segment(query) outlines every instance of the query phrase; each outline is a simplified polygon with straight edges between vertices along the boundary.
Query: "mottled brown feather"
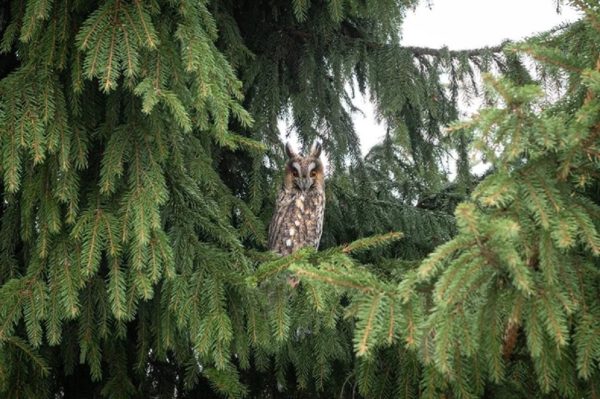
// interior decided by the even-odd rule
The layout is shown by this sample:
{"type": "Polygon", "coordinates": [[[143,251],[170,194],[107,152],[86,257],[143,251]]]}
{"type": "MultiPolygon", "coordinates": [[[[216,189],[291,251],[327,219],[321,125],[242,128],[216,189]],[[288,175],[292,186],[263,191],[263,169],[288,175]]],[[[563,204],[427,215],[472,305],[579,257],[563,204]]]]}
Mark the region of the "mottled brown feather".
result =
{"type": "Polygon", "coordinates": [[[323,191],[319,189],[308,190],[305,194],[298,190],[287,190],[283,189],[279,194],[274,214],[269,229],[269,249],[283,255],[288,255],[303,247],[311,246],[318,249],[322,232],[324,212],[325,195],[323,191]]]}
{"type": "Polygon", "coordinates": [[[323,165],[319,158],[320,146],[316,152],[313,145],[313,151],[306,157],[299,156],[291,149],[286,149],[290,158],[285,171],[283,186],[278,195],[274,213],[269,228],[269,249],[282,255],[288,255],[303,247],[311,247],[318,248],[322,233],[325,204],[324,179],[323,165]],[[312,186],[303,192],[296,183],[297,177],[310,177],[312,181],[312,186]],[[298,173],[294,164],[300,167],[302,173],[298,173]]]}

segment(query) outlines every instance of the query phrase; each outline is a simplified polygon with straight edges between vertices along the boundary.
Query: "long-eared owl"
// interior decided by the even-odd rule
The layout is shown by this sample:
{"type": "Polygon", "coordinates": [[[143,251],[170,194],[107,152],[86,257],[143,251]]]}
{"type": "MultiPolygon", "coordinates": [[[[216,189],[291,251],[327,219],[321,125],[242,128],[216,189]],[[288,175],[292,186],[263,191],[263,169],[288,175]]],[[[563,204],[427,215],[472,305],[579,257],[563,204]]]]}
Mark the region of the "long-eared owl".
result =
{"type": "Polygon", "coordinates": [[[325,203],[324,178],[324,165],[320,159],[321,149],[320,143],[315,142],[307,156],[299,155],[292,147],[290,143],[286,144],[285,148],[288,159],[285,169],[283,185],[278,195],[274,213],[269,228],[269,249],[282,255],[288,255],[303,247],[311,247],[318,248],[322,232],[325,203]]]}

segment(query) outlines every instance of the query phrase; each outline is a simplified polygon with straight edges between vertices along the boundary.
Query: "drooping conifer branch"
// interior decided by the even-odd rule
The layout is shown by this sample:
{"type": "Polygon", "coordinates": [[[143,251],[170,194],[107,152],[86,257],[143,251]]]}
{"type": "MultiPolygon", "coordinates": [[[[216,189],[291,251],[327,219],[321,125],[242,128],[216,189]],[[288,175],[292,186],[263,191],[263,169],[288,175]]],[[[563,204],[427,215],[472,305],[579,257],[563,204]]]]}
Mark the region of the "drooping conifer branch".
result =
{"type": "Polygon", "coordinates": [[[423,56],[430,56],[438,58],[442,58],[446,57],[453,58],[464,58],[479,57],[486,55],[503,52],[511,42],[507,41],[499,45],[493,46],[488,46],[480,48],[464,50],[451,50],[447,48],[436,49],[432,48],[408,46],[403,48],[418,57],[423,56]]]}

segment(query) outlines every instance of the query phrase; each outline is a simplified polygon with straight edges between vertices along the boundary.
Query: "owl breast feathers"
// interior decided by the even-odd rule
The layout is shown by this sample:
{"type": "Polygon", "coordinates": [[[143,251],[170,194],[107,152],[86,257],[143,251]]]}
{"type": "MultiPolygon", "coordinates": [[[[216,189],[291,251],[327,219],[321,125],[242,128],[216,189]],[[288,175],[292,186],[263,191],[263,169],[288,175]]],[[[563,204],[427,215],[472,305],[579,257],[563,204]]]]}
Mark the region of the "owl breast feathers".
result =
{"type": "Polygon", "coordinates": [[[288,142],[286,146],[286,152],[289,159],[286,165],[284,181],[282,188],[278,195],[274,213],[269,228],[269,249],[282,255],[288,255],[303,247],[311,247],[318,248],[322,232],[325,203],[324,180],[324,168],[320,159],[321,147],[319,143],[314,143],[308,156],[302,156],[296,153],[288,142]]]}

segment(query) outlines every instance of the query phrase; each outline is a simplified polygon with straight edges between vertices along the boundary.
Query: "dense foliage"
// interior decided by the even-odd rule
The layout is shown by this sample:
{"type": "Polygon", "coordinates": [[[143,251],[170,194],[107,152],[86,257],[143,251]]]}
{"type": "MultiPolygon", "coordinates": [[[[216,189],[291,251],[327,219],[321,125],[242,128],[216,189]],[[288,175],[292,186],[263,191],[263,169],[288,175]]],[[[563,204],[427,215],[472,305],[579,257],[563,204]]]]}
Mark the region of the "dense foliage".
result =
{"type": "Polygon", "coordinates": [[[252,398],[451,397],[600,397],[600,10],[595,0],[574,0],[586,18],[517,44],[465,51],[402,47],[399,43],[403,14],[416,0],[128,1],[12,0],[0,8],[0,394],[3,398],[145,398],[248,397],[252,398]],[[281,259],[265,251],[264,241],[283,162],[280,120],[286,119],[304,146],[320,137],[329,158],[326,222],[320,251],[305,250],[281,259]],[[361,158],[352,121],[354,89],[370,95],[389,130],[383,142],[361,158]],[[468,122],[455,123],[460,96],[484,95],[488,106],[468,122]],[[471,176],[468,149],[492,165],[486,177],[471,176]],[[448,154],[458,157],[457,179],[449,181],[445,160],[448,154]],[[286,273],[295,273],[302,282],[296,289],[287,284],[286,273]],[[536,59],[536,74],[525,68],[525,55],[536,59]],[[485,93],[478,79],[484,74],[485,93]]]}

